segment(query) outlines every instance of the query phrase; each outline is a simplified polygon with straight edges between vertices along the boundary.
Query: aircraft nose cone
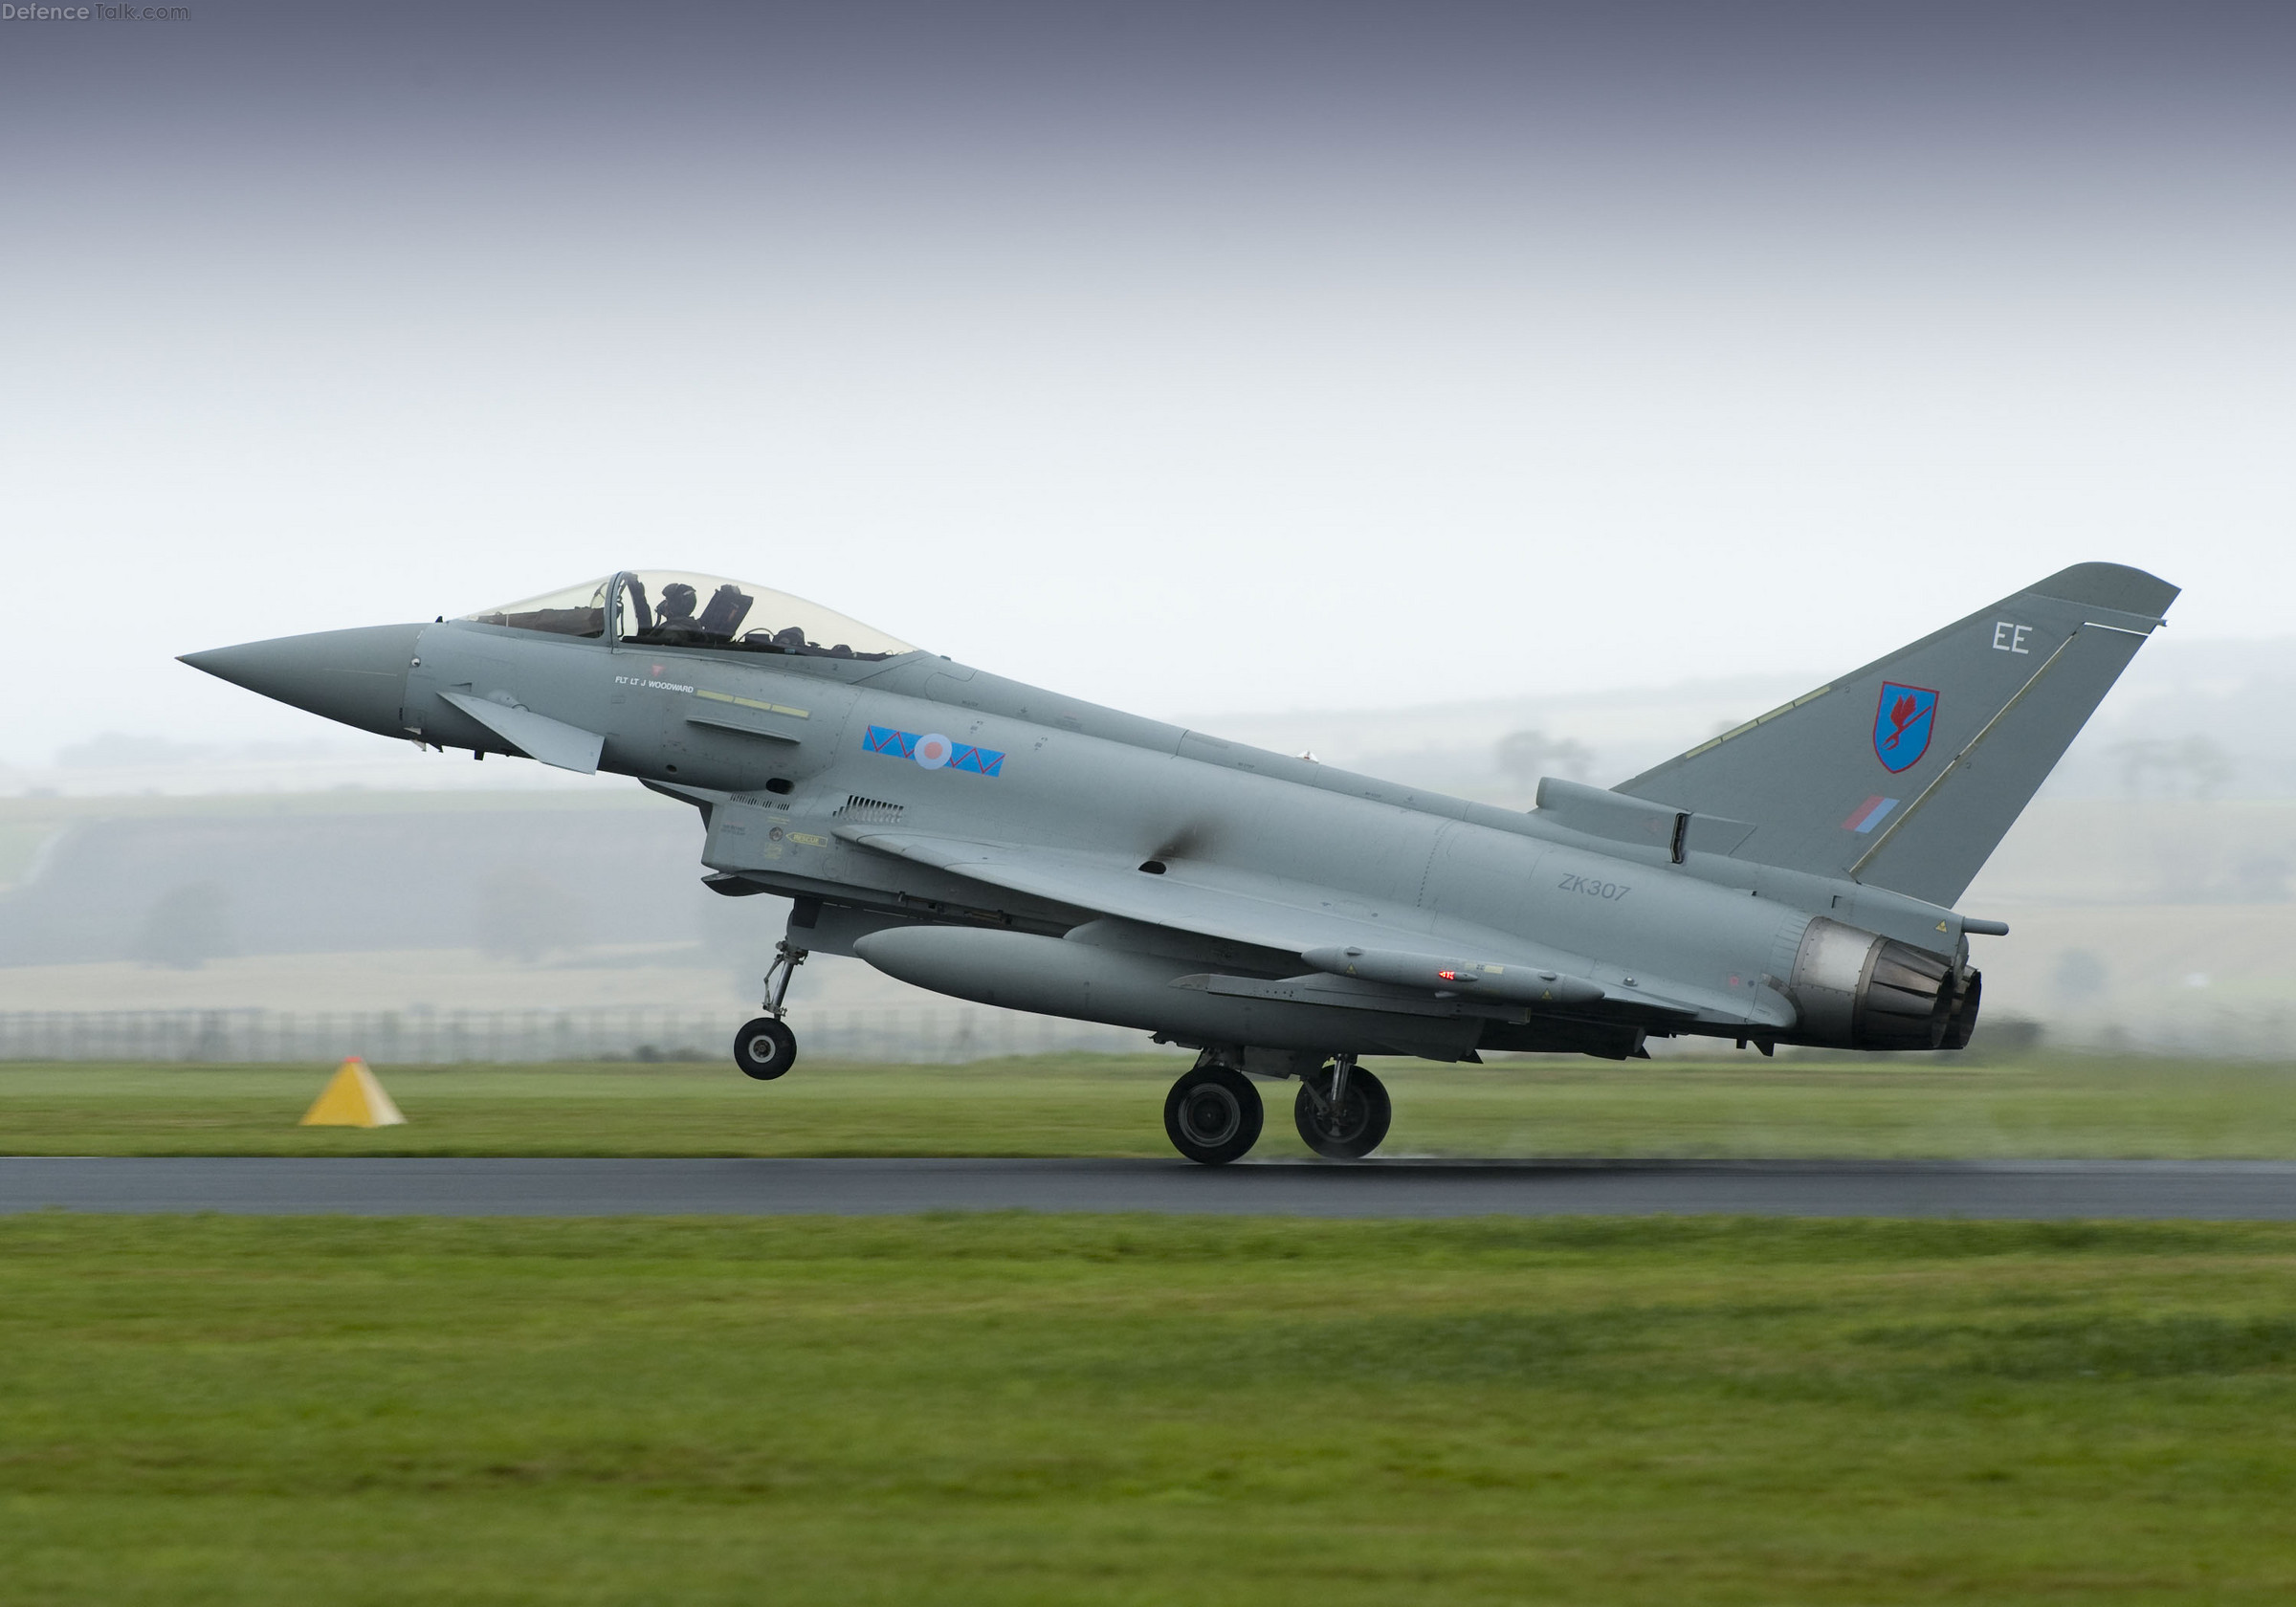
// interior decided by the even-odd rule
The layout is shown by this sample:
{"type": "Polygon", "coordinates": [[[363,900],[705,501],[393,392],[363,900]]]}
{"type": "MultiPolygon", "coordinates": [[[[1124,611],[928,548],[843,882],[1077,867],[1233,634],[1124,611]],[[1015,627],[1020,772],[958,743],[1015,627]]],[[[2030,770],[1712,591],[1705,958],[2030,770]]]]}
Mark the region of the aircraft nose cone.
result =
{"type": "Polygon", "coordinates": [[[351,628],[272,639],[181,655],[181,662],[254,692],[334,720],[386,736],[405,736],[401,715],[408,674],[423,624],[351,628]]]}

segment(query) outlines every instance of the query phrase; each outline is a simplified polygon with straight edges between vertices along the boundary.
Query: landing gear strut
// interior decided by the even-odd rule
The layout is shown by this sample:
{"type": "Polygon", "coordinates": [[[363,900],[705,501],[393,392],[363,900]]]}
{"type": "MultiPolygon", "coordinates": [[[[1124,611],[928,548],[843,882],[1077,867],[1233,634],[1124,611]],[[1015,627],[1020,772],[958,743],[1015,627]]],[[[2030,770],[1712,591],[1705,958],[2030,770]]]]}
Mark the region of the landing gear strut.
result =
{"type": "Polygon", "coordinates": [[[1240,1070],[1207,1057],[1175,1082],[1165,1100],[1164,1118],[1168,1138],[1182,1156],[1201,1164],[1217,1165],[1232,1161],[1248,1153],[1262,1133],[1265,1111],[1256,1087],[1240,1070]]]}
{"type": "Polygon", "coordinates": [[[1392,1102],[1382,1083],[1372,1073],[1357,1066],[1354,1055],[1340,1054],[1328,1068],[1303,1075],[1293,1108],[1295,1126],[1303,1141],[1318,1155],[1335,1159],[1358,1159],[1370,1154],[1386,1136],[1392,1118],[1392,1102]]]}
{"type": "Polygon", "coordinates": [[[798,1055],[795,1036],[784,1020],[785,996],[796,967],[804,963],[809,953],[784,940],[778,944],[776,958],[764,979],[764,1014],[741,1026],[736,1038],[733,1054],[738,1068],[753,1079],[771,1080],[780,1077],[792,1068],[798,1055]]]}

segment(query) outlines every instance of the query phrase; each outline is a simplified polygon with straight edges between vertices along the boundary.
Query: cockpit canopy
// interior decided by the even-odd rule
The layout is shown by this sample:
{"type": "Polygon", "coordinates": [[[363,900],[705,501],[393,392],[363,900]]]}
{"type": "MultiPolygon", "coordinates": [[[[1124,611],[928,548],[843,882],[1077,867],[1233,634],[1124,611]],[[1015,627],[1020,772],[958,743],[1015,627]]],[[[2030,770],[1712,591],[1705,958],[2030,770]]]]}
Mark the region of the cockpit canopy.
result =
{"type": "Polygon", "coordinates": [[[627,572],[463,617],[481,624],[602,640],[610,628],[615,640],[651,645],[881,661],[916,649],[913,646],[827,608],[771,588],[687,571],[627,572]]]}

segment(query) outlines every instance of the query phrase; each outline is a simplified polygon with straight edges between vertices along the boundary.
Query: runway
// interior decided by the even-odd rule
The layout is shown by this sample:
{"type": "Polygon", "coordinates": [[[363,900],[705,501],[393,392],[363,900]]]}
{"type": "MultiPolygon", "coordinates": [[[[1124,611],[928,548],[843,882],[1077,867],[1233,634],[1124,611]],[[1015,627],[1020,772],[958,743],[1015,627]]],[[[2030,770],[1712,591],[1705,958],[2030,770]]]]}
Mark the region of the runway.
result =
{"type": "Polygon", "coordinates": [[[1619,1161],[1476,1163],[1398,1160],[1341,1165],[1269,1163],[1205,1170],[1181,1161],[1089,1159],[789,1159],[0,1157],[0,1214],[57,1208],[81,1212],[503,1216],[893,1214],[933,1211],[1124,1212],[1413,1218],[1474,1216],[1729,1214],[1790,1217],[1896,1217],[2034,1220],[2095,1218],[2296,1220],[2296,1162],[2096,1160],[1958,1161],[1619,1161]]]}

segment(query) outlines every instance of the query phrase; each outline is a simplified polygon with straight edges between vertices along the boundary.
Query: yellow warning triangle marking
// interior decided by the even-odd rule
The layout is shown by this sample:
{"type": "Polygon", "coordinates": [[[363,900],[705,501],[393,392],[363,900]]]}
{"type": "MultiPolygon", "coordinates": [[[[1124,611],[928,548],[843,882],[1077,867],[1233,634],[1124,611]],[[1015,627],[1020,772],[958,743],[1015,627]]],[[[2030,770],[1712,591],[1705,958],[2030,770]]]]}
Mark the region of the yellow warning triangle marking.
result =
{"type": "Polygon", "coordinates": [[[406,1119],[361,1057],[354,1056],[344,1060],[298,1125],[330,1125],[367,1128],[406,1124],[406,1119]]]}

